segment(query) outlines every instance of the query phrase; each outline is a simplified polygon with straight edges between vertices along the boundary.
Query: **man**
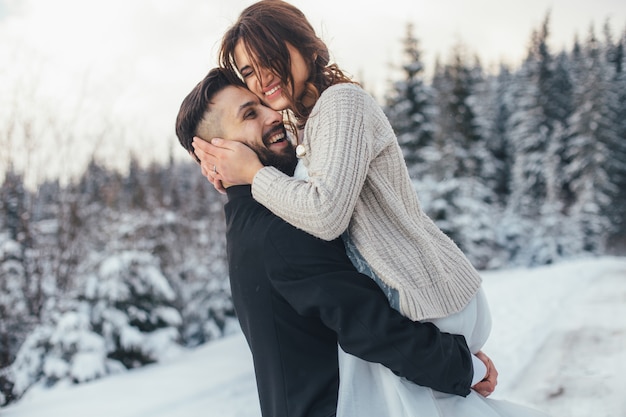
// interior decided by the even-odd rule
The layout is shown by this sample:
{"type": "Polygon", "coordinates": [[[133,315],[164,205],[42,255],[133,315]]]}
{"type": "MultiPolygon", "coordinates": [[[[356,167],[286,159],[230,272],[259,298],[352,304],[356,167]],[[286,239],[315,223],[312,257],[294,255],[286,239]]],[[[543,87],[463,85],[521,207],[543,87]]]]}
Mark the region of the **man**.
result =
{"type": "MultiPolygon", "coordinates": [[[[413,322],[391,308],[385,296],[373,280],[357,272],[347,256],[341,239],[329,242],[318,239],[286,223],[253,199],[250,186],[229,186],[224,184],[229,199],[225,207],[227,226],[227,247],[232,295],[238,317],[252,353],[263,416],[315,416],[326,417],[335,415],[339,380],[337,356],[337,343],[347,352],[368,361],[380,363],[411,381],[440,391],[464,396],[468,394],[474,375],[473,358],[462,336],[441,333],[433,324],[413,322]]],[[[193,157],[192,140],[194,136],[223,138],[242,141],[256,151],[264,164],[275,166],[292,176],[296,163],[295,153],[282,121],[282,115],[266,107],[237,80],[228,78],[222,70],[213,69],[182,102],[176,125],[177,137],[193,157]]],[[[493,380],[482,384],[492,384],[484,390],[493,391],[493,380]]]]}

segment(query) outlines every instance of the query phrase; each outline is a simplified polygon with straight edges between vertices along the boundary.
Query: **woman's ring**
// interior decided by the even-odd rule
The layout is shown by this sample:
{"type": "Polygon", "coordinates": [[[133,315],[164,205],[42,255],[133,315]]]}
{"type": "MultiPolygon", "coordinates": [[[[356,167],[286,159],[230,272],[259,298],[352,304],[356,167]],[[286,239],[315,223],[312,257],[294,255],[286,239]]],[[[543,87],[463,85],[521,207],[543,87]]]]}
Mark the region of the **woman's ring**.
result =
{"type": "Polygon", "coordinates": [[[217,173],[216,166],[215,164],[213,167],[213,172],[216,174],[217,173]]]}

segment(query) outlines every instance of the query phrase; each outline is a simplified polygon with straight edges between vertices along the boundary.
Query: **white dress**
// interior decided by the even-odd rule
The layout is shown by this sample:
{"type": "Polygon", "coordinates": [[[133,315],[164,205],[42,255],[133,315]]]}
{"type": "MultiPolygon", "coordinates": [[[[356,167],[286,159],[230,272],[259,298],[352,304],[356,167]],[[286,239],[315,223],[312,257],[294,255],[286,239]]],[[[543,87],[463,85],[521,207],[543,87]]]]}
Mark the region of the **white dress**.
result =
{"type": "MultiPolygon", "coordinates": [[[[381,364],[368,362],[347,353],[339,347],[340,382],[337,417],[536,417],[549,417],[542,412],[502,400],[495,400],[484,397],[472,390],[467,397],[446,394],[418,385],[398,376],[381,364]]],[[[431,320],[441,331],[464,335],[472,354],[478,352],[486,342],[491,329],[491,316],[486,298],[481,288],[470,302],[462,311],[447,317],[431,320]]],[[[371,277],[378,283],[386,294],[392,306],[399,310],[397,300],[393,291],[384,285],[376,276],[354,246],[347,232],[343,237],[349,257],[359,271],[371,277]]],[[[294,177],[305,180],[308,176],[304,164],[299,160],[294,177]]]]}
{"type": "MultiPolygon", "coordinates": [[[[383,365],[368,362],[346,353],[339,347],[340,383],[337,417],[469,417],[547,417],[545,413],[506,401],[486,398],[472,390],[467,397],[445,394],[413,383],[396,375],[383,365]]],[[[488,306],[482,288],[463,311],[441,319],[432,320],[442,331],[464,335],[472,352],[476,353],[486,341],[490,328],[490,319],[488,306]]]]}

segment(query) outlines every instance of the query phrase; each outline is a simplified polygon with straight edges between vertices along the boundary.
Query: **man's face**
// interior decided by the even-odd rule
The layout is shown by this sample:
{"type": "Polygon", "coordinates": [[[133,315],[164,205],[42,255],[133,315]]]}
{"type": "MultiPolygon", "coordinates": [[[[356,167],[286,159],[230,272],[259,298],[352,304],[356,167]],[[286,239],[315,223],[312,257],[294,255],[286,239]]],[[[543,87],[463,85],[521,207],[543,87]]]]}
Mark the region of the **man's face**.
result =
{"type": "Polygon", "coordinates": [[[214,111],[218,112],[224,134],[224,139],[235,140],[244,143],[256,152],[261,162],[267,166],[274,166],[289,175],[293,175],[297,160],[293,146],[288,139],[281,114],[262,104],[257,96],[243,87],[229,86],[218,93],[214,98],[213,103],[214,111]]]}

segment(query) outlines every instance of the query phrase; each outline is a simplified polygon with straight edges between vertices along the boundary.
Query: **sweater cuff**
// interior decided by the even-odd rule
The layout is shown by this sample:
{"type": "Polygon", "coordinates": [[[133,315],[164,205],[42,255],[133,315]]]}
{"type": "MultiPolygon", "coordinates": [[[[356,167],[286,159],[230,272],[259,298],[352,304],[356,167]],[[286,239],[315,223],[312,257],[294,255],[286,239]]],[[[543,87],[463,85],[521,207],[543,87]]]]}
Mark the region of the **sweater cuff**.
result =
{"type": "Polygon", "coordinates": [[[474,373],[471,384],[472,387],[479,382],[484,379],[487,375],[487,369],[485,364],[476,356],[471,354],[474,373]]]}

